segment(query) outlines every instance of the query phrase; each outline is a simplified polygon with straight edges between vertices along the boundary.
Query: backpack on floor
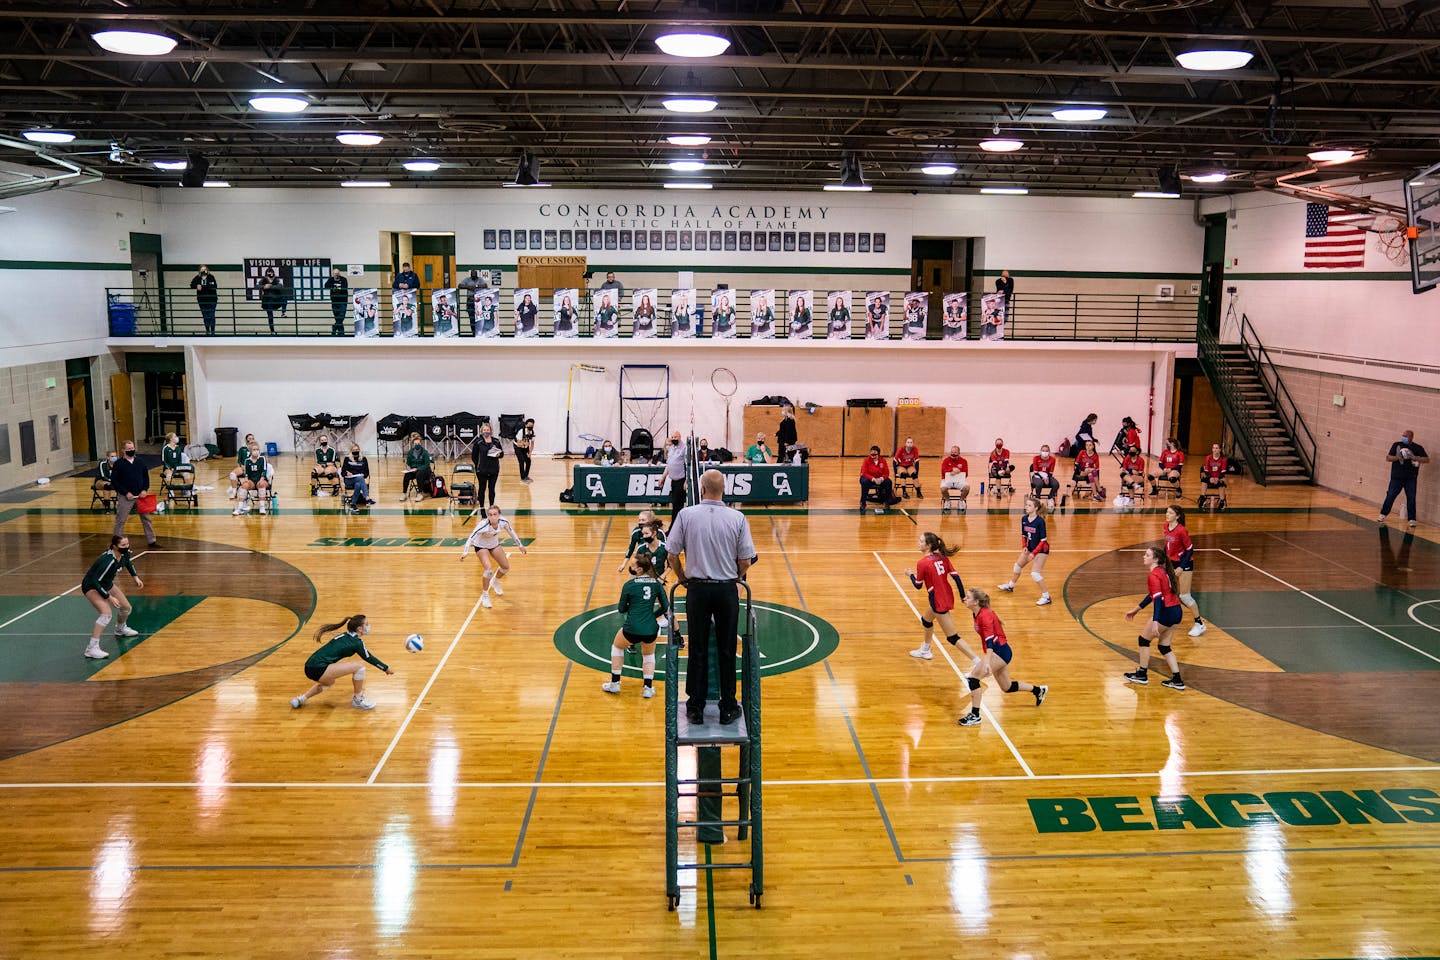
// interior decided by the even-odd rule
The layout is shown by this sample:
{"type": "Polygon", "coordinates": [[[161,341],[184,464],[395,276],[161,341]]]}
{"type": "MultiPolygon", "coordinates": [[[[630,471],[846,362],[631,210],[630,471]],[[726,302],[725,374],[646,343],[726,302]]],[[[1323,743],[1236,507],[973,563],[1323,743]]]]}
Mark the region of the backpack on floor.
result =
{"type": "Polygon", "coordinates": [[[447,497],[448,493],[445,480],[442,476],[436,475],[431,478],[429,492],[430,496],[437,498],[447,497]]]}

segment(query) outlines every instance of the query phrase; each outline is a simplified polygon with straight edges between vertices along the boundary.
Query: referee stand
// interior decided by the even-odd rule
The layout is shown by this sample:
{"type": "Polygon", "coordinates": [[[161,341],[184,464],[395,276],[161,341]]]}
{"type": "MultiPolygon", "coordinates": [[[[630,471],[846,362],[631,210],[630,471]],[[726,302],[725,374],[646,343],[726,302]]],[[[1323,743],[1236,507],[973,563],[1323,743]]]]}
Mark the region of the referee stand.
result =
{"type": "MultiPolygon", "coordinates": [[[[739,623],[742,678],[741,715],[734,725],[719,724],[719,679],[716,667],[716,646],[712,641],[706,654],[711,658],[704,722],[692,725],[679,709],[681,622],[675,613],[679,583],[670,590],[669,636],[665,657],[666,805],[666,880],[668,909],[674,912],[680,901],[679,871],[750,870],[749,902],[759,909],[763,892],[760,659],[752,595],[748,583],[739,581],[744,597],[739,623]],[[743,862],[711,862],[709,845],[725,843],[724,828],[736,828],[738,841],[749,841],[749,858],[743,862]],[[679,831],[694,830],[697,847],[706,844],[705,862],[679,862],[679,831]],[[696,778],[680,779],[678,757],[680,747],[696,748],[696,778]],[[737,755],[736,776],[723,776],[723,753],[733,747],[737,755]],[[696,798],[696,819],[680,820],[680,798],[696,798]],[[724,800],[734,798],[738,806],[734,818],[725,819],[724,800]]],[[[699,469],[694,436],[687,439],[687,506],[699,502],[699,469]]]]}

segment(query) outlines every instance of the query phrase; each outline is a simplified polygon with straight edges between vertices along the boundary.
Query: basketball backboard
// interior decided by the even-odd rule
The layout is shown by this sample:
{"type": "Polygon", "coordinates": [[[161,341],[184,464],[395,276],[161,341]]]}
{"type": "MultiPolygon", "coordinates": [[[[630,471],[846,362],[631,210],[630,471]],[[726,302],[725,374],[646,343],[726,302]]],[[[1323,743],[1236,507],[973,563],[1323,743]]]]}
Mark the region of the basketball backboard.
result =
{"type": "Polygon", "coordinates": [[[1409,224],[1416,232],[1409,242],[1412,271],[1413,292],[1417,294],[1440,284],[1440,164],[1436,164],[1407,178],[1405,189],[1406,206],[1409,224]]]}

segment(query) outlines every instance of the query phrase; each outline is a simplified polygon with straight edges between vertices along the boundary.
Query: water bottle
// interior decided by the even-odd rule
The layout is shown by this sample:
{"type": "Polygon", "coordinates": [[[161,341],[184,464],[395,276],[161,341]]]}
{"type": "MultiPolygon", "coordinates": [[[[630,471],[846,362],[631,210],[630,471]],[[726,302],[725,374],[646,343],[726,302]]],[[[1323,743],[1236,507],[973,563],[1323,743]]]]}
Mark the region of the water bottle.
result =
{"type": "Polygon", "coordinates": [[[986,484],[985,481],[981,481],[979,485],[979,493],[982,497],[985,493],[986,484]]]}

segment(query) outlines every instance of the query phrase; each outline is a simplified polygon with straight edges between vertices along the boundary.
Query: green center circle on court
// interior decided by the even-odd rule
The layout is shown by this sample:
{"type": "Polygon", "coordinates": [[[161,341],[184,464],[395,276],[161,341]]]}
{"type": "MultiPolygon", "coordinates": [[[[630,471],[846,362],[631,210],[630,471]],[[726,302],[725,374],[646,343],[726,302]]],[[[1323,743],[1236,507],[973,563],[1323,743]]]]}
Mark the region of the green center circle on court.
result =
{"type": "MultiPolygon", "coordinates": [[[[754,602],[753,607],[761,659],[760,674],[767,676],[790,672],[819,663],[836,650],[839,643],[839,632],[826,621],[804,611],[770,602],[754,602]]],[[[607,674],[611,671],[611,646],[619,632],[622,619],[615,605],[584,611],[561,624],[554,634],[555,647],[566,658],[582,666],[607,674]]],[[[642,677],[638,644],[627,656],[622,672],[625,677],[642,677]]],[[[657,647],[657,680],[663,679],[663,646],[667,640],[664,621],[657,647]]],[[[680,676],[685,677],[686,651],[680,653],[680,676]]],[[[685,599],[676,600],[677,613],[684,614],[685,599]]],[[[743,618],[745,607],[742,601],[741,614],[743,618]]]]}

